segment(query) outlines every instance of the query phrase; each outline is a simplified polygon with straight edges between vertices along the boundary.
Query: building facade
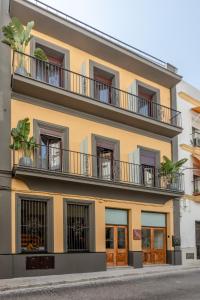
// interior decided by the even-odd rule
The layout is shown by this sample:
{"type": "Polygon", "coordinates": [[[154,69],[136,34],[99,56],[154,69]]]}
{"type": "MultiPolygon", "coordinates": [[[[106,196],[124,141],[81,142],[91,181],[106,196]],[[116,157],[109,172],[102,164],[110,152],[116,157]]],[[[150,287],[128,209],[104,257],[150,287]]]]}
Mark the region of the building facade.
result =
{"type": "Polygon", "coordinates": [[[200,91],[182,80],[177,86],[177,107],[182,112],[183,124],[183,132],[178,136],[179,148],[179,159],[187,158],[188,160],[184,167],[184,176],[185,196],[180,199],[180,216],[181,238],[182,260],[184,264],[190,263],[200,259],[200,202],[199,204],[200,199],[199,195],[200,191],[200,139],[200,119],[199,115],[200,109],[200,91]]]}
{"type": "Polygon", "coordinates": [[[182,132],[181,115],[176,106],[176,85],[181,79],[175,67],[147,55],[139,53],[134,49],[79,22],[42,4],[38,1],[36,6],[31,1],[15,0],[7,1],[1,0],[1,26],[8,23],[11,17],[15,16],[24,24],[31,20],[35,21],[32,40],[25,53],[12,52],[6,45],[1,44],[1,121],[0,133],[2,138],[0,163],[1,175],[0,223],[1,240],[0,245],[0,277],[27,276],[67,273],[99,271],[110,267],[130,265],[137,268],[147,264],[181,264],[179,210],[179,199],[183,194],[183,182],[182,174],[177,174],[175,179],[169,181],[159,170],[163,155],[175,160],[177,159],[177,136],[182,132]],[[8,148],[11,141],[10,131],[21,120],[26,118],[30,120],[31,133],[35,138],[38,145],[31,155],[31,160],[24,157],[21,151],[12,151],[8,148]],[[35,47],[43,48],[49,61],[40,61],[33,56],[35,47]]]}

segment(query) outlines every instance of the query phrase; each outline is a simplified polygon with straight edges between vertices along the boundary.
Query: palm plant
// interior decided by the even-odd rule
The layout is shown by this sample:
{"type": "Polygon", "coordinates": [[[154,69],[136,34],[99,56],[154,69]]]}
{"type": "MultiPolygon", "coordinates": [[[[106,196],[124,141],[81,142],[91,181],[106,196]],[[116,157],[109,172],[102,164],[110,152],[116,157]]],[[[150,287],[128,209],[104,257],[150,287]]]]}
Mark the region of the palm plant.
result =
{"type": "Polygon", "coordinates": [[[182,166],[188,161],[186,160],[188,159],[184,158],[176,162],[174,162],[166,156],[163,156],[163,162],[161,163],[160,172],[161,177],[163,178],[165,183],[168,185],[175,183],[177,178],[177,174],[179,174],[182,166]]]}
{"type": "MultiPolygon", "coordinates": [[[[26,48],[28,45],[32,37],[31,32],[34,26],[34,21],[32,21],[28,22],[26,26],[23,26],[19,19],[15,17],[13,17],[8,25],[2,27],[2,31],[4,36],[2,42],[8,45],[14,50],[18,52],[19,60],[19,65],[17,69],[18,73],[27,75],[27,71],[25,70],[24,61],[24,55],[26,48]]],[[[40,48],[36,48],[34,53],[35,57],[46,61],[47,57],[44,51],[40,48]]]]}
{"type": "Polygon", "coordinates": [[[2,42],[8,45],[14,50],[19,52],[19,61],[18,72],[21,73],[27,73],[24,67],[24,57],[23,53],[25,53],[25,50],[29,43],[32,37],[31,32],[32,29],[34,25],[34,21],[32,21],[28,22],[26,26],[23,26],[21,22],[15,17],[13,17],[8,25],[2,27],[2,31],[4,35],[4,40],[3,38],[2,42]]]}
{"type": "Polygon", "coordinates": [[[22,151],[22,156],[19,163],[28,165],[32,164],[31,157],[32,152],[37,146],[36,142],[33,136],[29,138],[30,130],[30,123],[29,118],[24,118],[26,119],[20,120],[18,121],[17,126],[16,128],[12,128],[11,133],[12,138],[14,143],[10,144],[10,148],[14,150],[22,151]]]}

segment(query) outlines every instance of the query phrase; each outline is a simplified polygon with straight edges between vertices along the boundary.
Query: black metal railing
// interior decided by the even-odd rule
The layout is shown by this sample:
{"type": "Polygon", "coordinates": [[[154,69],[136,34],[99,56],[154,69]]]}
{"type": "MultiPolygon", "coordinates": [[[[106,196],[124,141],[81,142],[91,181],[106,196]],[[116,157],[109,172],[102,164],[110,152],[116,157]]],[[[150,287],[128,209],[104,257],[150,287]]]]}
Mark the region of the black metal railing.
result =
{"type": "Polygon", "coordinates": [[[200,194],[200,176],[194,176],[193,184],[194,190],[194,194],[200,194]]]}
{"type": "Polygon", "coordinates": [[[59,65],[40,60],[30,55],[14,52],[13,61],[13,73],[21,75],[42,82],[46,83],[52,86],[63,89],[67,91],[93,99],[93,100],[102,102],[108,105],[116,107],[138,115],[146,117],[163,123],[177,127],[181,127],[181,114],[180,112],[157,103],[143,98],[109,85],[72,71],[66,69],[59,65]]]}
{"type": "Polygon", "coordinates": [[[161,67],[170,71],[170,72],[177,73],[177,68],[171,64],[164,61],[146,52],[141,50],[110,35],[98,29],[67,14],[41,1],[37,0],[23,0],[30,3],[46,11],[63,19],[64,20],[79,26],[80,27],[94,34],[99,37],[103,38],[103,39],[112,43],[133,53],[138,56],[143,58],[161,67]]]}
{"type": "Polygon", "coordinates": [[[105,158],[100,156],[96,156],[84,153],[62,149],[58,147],[54,147],[38,145],[31,157],[25,157],[21,151],[13,150],[13,162],[14,168],[22,167],[26,169],[35,169],[39,171],[45,171],[57,174],[77,176],[86,177],[92,179],[115,183],[120,183],[132,185],[144,186],[148,188],[155,188],[169,190],[176,192],[183,192],[183,173],[164,174],[160,169],[153,167],[155,166],[139,165],[128,162],[105,158]]]}

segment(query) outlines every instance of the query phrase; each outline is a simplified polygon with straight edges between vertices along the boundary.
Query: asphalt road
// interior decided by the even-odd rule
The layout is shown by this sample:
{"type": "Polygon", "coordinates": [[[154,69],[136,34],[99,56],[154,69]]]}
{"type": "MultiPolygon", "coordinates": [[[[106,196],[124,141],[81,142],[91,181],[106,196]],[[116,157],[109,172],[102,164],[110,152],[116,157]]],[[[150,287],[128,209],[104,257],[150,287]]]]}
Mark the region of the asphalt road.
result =
{"type": "Polygon", "coordinates": [[[74,300],[138,300],[161,300],[159,299],[168,300],[200,300],[200,271],[196,271],[194,272],[184,273],[180,275],[172,275],[163,277],[133,280],[105,284],[94,284],[90,286],[86,286],[77,288],[64,288],[56,289],[52,288],[48,290],[36,292],[29,294],[24,294],[8,296],[0,296],[1,300],[7,299],[22,300],[53,300],[57,299],[74,300]]]}

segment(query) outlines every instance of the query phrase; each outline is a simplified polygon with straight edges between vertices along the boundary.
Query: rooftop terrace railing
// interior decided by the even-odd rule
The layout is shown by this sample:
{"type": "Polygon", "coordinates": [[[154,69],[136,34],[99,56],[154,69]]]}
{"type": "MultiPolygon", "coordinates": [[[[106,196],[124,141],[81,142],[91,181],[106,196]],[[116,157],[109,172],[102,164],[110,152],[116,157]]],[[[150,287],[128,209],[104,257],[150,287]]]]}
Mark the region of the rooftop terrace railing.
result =
{"type": "Polygon", "coordinates": [[[57,147],[42,145],[38,145],[31,158],[24,157],[21,151],[17,150],[13,150],[13,163],[15,168],[20,167],[30,170],[37,170],[40,172],[49,172],[56,175],[81,177],[89,179],[99,180],[104,182],[118,184],[133,185],[153,189],[157,189],[166,190],[179,193],[183,191],[183,174],[179,173],[167,174],[163,172],[158,168],[148,165],[140,165],[124,161],[106,158],[100,155],[97,156],[79,152],[63,149],[57,146],[57,147]]]}
{"type": "Polygon", "coordinates": [[[110,85],[105,84],[99,81],[64,68],[60,65],[51,63],[37,59],[32,56],[14,51],[13,56],[13,73],[21,75],[47,84],[82,96],[87,97],[95,101],[101,102],[109,106],[116,107],[132,113],[176,127],[181,128],[181,114],[179,111],[175,110],[138,96],[110,85]]]}
{"type": "Polygon", "coordinates": [[[170,64],[160,59],[156,58],[156,57],[141,50],[110,35],[92,26],[88,25],[88,24],[77,19],[43,2],[38,0],[24,0],[22,1],[28,2],[63,19],[76,25],[98,36],[110,42],[135,54],[136,55],[141,57],[170,71],[173,73],[177,73],[177,68],[170,64]]]}

